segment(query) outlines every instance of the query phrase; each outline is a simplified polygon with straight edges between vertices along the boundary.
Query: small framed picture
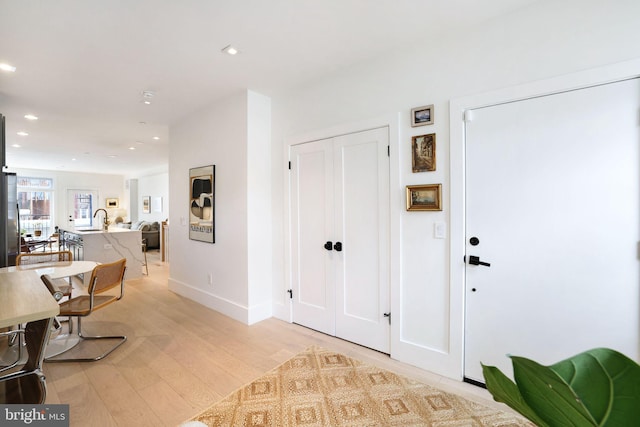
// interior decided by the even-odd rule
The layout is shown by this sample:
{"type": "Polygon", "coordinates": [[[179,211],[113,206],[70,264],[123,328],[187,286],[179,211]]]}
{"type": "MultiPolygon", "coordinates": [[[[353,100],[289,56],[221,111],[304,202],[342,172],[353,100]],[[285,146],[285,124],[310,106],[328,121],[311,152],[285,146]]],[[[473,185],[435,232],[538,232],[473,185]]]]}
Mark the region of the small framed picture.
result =
{"type": "Polygon", "coordinates": [[[412,172],[417,172],[436,171],[436,133],[421,135],[412,137],[412,172]]]}
{"type": "Polygon", "coordinates": [[[142,199],[142,212],[146,214],[150,213],[151,211],[150,205],[151,201],[151,197],[149,196],[144,196],[142,199]]]}
{"type": "Polygon", "coordinates": [[[411,126],[414,127],[434,124],[434,105],[427,105],[429,106],[416,107],[411,110],[411,126]]]}
{"type": "Polygon", "coordinates": [[[406,187],[406,211],[442,211],[441,200],[441,184],[430,184],[428,185],[412,185],[406,187]]]}
{"type": "Polygon", "coordinates": [[[109,208],[118,208],[119,206],[119,202],[118,198],[107,198],[106,201],[106,207],[109,208]]]}

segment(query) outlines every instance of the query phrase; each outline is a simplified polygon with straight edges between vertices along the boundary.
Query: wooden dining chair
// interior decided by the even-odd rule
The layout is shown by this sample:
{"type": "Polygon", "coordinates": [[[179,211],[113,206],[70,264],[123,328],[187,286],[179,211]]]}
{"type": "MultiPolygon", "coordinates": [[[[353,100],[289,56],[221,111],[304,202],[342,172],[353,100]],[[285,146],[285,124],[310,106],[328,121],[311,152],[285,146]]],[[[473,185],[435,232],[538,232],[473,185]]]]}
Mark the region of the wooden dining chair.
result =
{"type": "MultiPolygon", "coordinates": [[[[82,318],[89,316],[95,311],[103,308],[121,299],[124,294],[124,276],[126,268],[126,258],[118,261],[97,265],[92,271],[87,295],[80,295],[60,303],[60,316],[67,317],[77,317],[78,321],[77,328],[77,333],[80,340],[119,340],[114,346],[96,357],[58,358],[46,358],[46,362],[88,362],[100,360],[108,355],[125,342],[127,337],[123,335],[119,336],[90,336],[82,334],[82,318]],[[117,295],[105,294],[105,292],[119,288],[117,295]]],[[[41,280],[47,281],[46,274],[41,280]]]]}
{"type": "MultiPolygon", "coordinates": [[[[71,251],[65,250],[66,251],[46,252],[32,252],[19,254],[16,259],[16,266],[22,266],[52,262],[69,261],[73,261],[73,255],[71,251]]],[[[63,294],[65,296],[70,298],[72,293],[72,282],[71,278],[66,279],[62,278],[57,279],[53,279],[56,286],[63,294]]]]}

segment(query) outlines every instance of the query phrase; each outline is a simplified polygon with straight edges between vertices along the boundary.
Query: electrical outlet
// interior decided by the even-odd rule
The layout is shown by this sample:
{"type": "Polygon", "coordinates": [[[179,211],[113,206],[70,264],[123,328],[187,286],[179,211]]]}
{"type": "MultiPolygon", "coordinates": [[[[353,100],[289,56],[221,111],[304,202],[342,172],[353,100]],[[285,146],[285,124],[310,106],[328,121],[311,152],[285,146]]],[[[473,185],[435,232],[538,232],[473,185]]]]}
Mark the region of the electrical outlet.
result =
{"type": "Polygon", "coordinates": [[[209,285],[212,285],[213,281],[211,272],[210,274],[209,272],[207,275],[207,280],[209,285]]]}

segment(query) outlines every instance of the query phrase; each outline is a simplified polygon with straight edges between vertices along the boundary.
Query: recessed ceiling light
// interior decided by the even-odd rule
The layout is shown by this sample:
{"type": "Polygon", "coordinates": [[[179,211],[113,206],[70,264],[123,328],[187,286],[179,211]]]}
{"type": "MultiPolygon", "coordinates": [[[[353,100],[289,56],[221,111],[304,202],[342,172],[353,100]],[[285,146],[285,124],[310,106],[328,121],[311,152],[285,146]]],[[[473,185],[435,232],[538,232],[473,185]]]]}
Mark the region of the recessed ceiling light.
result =
{"type": "Polygon", "coordinates": [[[21,131],[17,132],[17,135],[22,136],[26,136],[30,135],[26,132],[24,131],[21,131]]]}
{"type": "Polygon", "coordinates": [[[4,63],[0,63],[0,70],[6,71],[9,72],[14,72],[16,71],[16,67],[9,64],[4,63]]]}
{"type": "Polygon", "coordinates": [[[240,52],[237,49],[231,45],[228,45],[221,50],[222,52],[231,55],[235,55],[240,52]]]}
{"type": "Polygon", "coordinates": [[[142,102],[146,105],[150,105],[151,103],[152,102],[148,100],[145,100],[142,102]]]}
{"type": "Polygon", "coordinates": [[[12,144],[12,147],[17,148],[21,148],[21,145],[19,144],[12,144]]]}
{"type": "Polygon", "coordinates": [[[109,155],[106,157],[111,158],[117,158],[117,155],[115,155],[111,154],[113,155],[109,155]]]}
{"type": "Polygon", "coordinates": [[[131,150],[135,150],[136,148],[132,146],[127,149],[131,150]]]}
{"type": "Polygon", "coordinates": [[[76,158],[73,158],[70,160],[75,161],[76,161],[76,158]]]}
{"type": "Polygon", "coordinates": [[[30,114],[26,114],[24,117],[25,119],[32,120],[38,120],[38,117],[34,115],[30,114]]]}
{"type": "Polygon", "coordinates": [[[158,140],[161,138],[157,136],[155,136],[151,139],[158,140]]]}

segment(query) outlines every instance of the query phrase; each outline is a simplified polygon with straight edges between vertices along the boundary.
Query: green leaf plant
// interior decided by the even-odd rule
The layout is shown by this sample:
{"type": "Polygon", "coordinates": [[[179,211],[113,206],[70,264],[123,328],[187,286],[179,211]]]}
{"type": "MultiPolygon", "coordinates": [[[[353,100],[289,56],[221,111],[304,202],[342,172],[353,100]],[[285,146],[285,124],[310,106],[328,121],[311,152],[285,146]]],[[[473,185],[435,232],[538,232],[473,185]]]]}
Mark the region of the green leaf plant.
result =
{"type": "Polygon", "coordinates": [[[544,366],[524,357],[510,356],[513,366],[515,383],[495,367],[482,364],[483,373],[487,388],[496,401],[506,404],[540,427],[569,427],[596,426],[619,427],[640,425],[640,365],[617,351],[605,348],[597,348],[579,354],[550,366],[544,366]]]}

